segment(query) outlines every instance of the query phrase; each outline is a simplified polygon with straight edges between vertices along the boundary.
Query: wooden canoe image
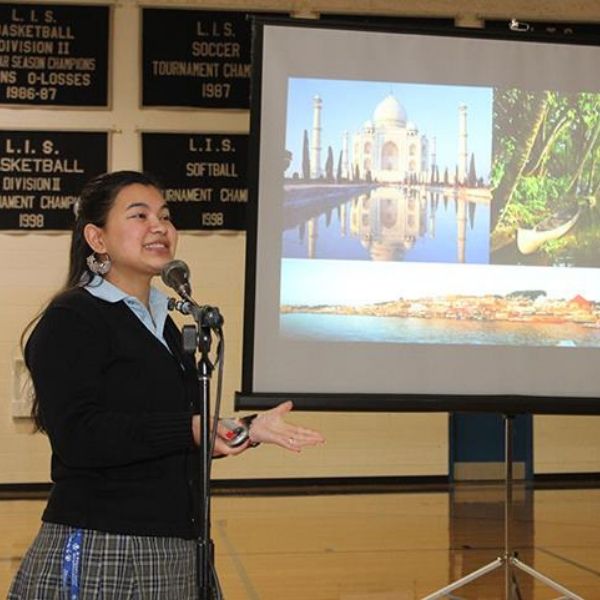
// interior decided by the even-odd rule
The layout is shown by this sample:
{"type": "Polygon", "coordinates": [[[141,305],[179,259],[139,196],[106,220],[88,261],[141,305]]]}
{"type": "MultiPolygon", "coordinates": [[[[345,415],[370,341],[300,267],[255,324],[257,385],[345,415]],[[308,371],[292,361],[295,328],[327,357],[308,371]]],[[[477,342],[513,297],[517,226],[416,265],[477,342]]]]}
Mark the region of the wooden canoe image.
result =
{"type": "Polygon", "coordinates": [[[531,254],[535,252],[547,241],[558,239],[567,233],[575,224],[580,215],[581,209],[579,207],[575,213],[572,212],[560,211],[548,217],[532,228],[517,228],[517,246],[519,251],[525,255],[531,254]]]}

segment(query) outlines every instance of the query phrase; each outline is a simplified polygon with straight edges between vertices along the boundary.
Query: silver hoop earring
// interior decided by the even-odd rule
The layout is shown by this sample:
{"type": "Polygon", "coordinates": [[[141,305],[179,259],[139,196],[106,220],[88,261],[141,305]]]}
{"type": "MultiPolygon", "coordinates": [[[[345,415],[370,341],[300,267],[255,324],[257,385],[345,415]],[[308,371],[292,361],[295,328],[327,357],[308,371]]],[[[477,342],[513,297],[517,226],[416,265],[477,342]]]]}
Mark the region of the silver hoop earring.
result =
{"type": "Polygon", "coordinates": [[[104,259],[98,259],[95,253],[91,253],[86,259],[87,266],[91,272],[100,276],[104,276],[108,273],[110,269],[112,264],[109,256],[106,254],[104,259]]]}

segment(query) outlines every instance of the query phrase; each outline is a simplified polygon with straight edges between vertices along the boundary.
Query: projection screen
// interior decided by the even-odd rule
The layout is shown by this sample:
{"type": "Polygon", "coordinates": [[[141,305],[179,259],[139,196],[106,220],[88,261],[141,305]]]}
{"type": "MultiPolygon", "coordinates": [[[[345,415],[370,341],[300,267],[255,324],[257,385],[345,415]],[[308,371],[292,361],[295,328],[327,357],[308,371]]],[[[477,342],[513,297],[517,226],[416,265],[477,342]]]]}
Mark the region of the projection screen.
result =
{"type": "Polygon", "coordinates": [[[254,189],[255,219],[248,236],[243,383],[235,404],[239,407],[263,406],[264,399],[294,396],[297,407],[354,409],[357,397],[366,410],[413,409],[430,401],[439,409],[469,408],[471,404],[503,410],[495,401],[533,412],[595,412],[600,380],[600,84],[600,46],[471,36],[387,32],[269,22],[257,26],[253,120],[257,180],[254,189]]]}

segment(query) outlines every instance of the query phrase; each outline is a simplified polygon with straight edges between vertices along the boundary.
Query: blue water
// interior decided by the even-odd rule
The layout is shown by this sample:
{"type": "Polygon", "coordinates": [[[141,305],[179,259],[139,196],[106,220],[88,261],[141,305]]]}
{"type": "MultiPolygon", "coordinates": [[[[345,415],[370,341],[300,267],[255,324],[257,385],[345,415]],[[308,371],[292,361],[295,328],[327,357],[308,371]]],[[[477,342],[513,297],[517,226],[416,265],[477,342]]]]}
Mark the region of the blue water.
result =
{"type": "Polygon", "coordinates": [[[283,257],[290,258],[338,259],[407,261],[414,262],[489,263],[489,241],[490,209],[487,203],[476,203],[476,198],[458,198],[454,195],[445,197],[440,190],[389,186],[373,189],[361,194],[351,190],[346,193],[341,192],[336,202],[324,195],[323,187],[315,189],[313,198],[308,189],[300,201],[290,193],[286,194],[284,210],[283,257]],[[459,237],[464,239],[462,249],[459,237]]]}
{"type": "Polygon", "coordinates": [[[393,343],[452,344],[523,346],[561,346],[600,347],[600,336],[597,330],[587,328],[577,325],[555,324],[535,324],[504,322],[466,321],[439,319],[427,319],[392,317],[379,317],[344,315],[331,315],[303,313],[280,314],[280,332],[283,337],[298,340],[393,343]]]}

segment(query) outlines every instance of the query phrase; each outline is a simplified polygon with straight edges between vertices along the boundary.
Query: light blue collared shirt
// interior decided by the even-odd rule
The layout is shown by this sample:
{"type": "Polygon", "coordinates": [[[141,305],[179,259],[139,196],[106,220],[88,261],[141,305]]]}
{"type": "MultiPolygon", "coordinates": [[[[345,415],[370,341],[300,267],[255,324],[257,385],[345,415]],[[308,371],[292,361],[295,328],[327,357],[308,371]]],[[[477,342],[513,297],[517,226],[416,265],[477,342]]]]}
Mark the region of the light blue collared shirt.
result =
{"type": "Polygon", "coordinates": [[[98,298],[111,303],[115,303],[122,300],[151,333],[171,352],[164,337],[164,327],[168,312],[168,297],[156,288],[151,287],[149,297],[149,309],[137,298],[128,294],[119,288],[98,275],[94,275],[93,279],[84,287],[89,293],[98,298]]]}

